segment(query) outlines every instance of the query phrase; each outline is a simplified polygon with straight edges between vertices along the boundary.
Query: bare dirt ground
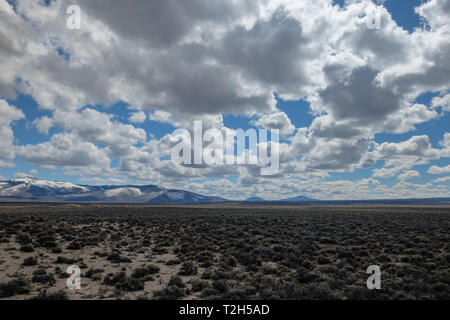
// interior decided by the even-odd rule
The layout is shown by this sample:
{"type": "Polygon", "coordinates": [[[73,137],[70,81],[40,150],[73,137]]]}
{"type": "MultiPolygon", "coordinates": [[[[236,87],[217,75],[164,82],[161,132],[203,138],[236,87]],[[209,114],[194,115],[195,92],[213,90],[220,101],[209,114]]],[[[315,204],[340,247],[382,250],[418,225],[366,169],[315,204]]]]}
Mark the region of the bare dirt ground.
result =
{"type": "Polygon", "coordinates": [[[0,299],[294,299],[450,299],[450,207],[433,207],[319,207],[163,206],[43,205],[0,205],[0,299]],[[373,291],[366,288],[366,268],[371,265],[379,265],[382,271],[382,289],[373,291]],[[65,270],[73,264],[81,269],[81,290],[69,290],[66,283],[69,276],[65,270]]]}

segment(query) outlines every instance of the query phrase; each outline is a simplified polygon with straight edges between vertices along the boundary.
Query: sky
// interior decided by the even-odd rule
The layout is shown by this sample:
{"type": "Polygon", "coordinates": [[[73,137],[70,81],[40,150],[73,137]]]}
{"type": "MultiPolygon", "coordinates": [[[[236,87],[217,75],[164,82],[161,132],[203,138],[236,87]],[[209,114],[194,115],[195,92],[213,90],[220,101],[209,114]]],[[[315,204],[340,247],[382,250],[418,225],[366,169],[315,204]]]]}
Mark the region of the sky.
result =
{"type": "Polygon", "coordinates": [[[390,0],[380,1],[358,0],[252,0],[230,1],[225,0],[73,1],[0,0],[0,180],[32,176],[43,179],[93,185],[151,184],[239,200],[254,196],[273,200],[303,195],[318,199],[364,199],[450,197],[450,0],[390,0]],[[249,128],[279,130],[280,165],[277,175],[263,176],[257,165],[211,165],[193,166],[171,162],[171,150],[186,137],[174,133],[178,128],[192,131],[195,121],[202,121],[204,129],[216,129],[226,132],[249,128]],[[67,12],[69,4],[80,7],[80,28],[67,28],[74,20],[73,11],[67,12]]]}

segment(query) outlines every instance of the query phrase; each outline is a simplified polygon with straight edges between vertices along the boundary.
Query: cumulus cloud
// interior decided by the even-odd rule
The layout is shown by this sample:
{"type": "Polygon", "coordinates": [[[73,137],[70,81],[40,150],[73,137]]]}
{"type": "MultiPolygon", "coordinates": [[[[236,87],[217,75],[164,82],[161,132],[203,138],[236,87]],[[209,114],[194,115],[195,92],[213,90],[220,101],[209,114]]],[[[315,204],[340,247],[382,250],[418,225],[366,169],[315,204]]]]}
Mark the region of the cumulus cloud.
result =
{"type": "Polygon", "coordinates": [[[434,97],[432,100],[432,105],[434,108],[441,107],[443,108],[443,110],[450,112],[450,94],[447,94],[443,96],[434,97]]]}
{"type": "MultiPolygon", "coordinates": [[[[26,161],[44,166],[61,166],[74,173],[81,166],[85,172],[108,171],[111,160],[117,159],[119,163],[113,174],[146,181],[175,183],[196,178],[215,177],[220,180],[229,175],[239,175],[238,187],[232,183],[222,184],[233,195],[244,189],[247,195],[265,191],[286,195],[283,190],[298,192],[322,192],[334,198],[344,188],[350,192],[368,192],[376,185],[367,182],[326,184],[308,180],[312,187],[299,183],[298,179],[320,179],[335,171],[350,172],[358,168],[367,169],[384,160],[384,167],[373,170],[373,177],[383,178],[397,176],[402,180],[395,188],[405,196],[412,187],[404,180],[414,177],[413,167],[441,157],[450,157],[450,134],[445,134],[441,149],[433,148],[427,135],[414,136],[404,142],[376,144],[373,140],[378,133],[409,133],[416,125],[439,117],[449,110],[450,71],[449,0],[429,0],[415,9],[427,25],[408,32],[399,27],[385,8],[370,1],[347,1],[342,9],[331,1],[251,0],[132,1],[75,0],[82,10],[82,29],[77,31],[65,29],[67,2],[22,0],[12,4],[0,1],[0,97],[14,100],[17,92],[31,95],[41,108],[49,110],[52,115],[34,119],[33,124],[40,133],[47,134],[52,127],[59,131],[45,142],[17,147],[17,154],[26,161]],[[271,187],[257,173],[257,167],[194,166],[178,166],[166,159],[177,140],[171,133],[159,139],[132,124],[148,120],[171,124],[175,128],[192,129],[193,121],[202,120],[204,129],[232,130],[224,125],[224,114],[239,114],[249,118],[254,126],[279,130],[284,140],[280,145],[280,173],[271,187]],[[310,103],[313,123],[297,129],[285,113],[278,109],[274,93],[284,100],[304,100],[310,103]],[[119,101],[129,104],[128,125],[104,109],[119,101]],[[430,91],[440,93],[429,105],[416,103],[416,98],[430,91]],[[371,30],[366,24],[375,13],[381,17],[382,30],[371,30]]],[[[24,118],[23,112],[0,99],[0,165],[13,165],[15,156],[13,122],[24,118]]],[[[379,196],[390,193],[377,185],[379,196]]],[[[196,184],[198,190],[208,190],[196,184]]],[[[428,186],[416,186],[420,191],[428,186]]]]}
{"type": "Polygon", "coordinates": [[[450,165],[445,167],[433,166],[429,168],[428,173],[437,175],[439,174],[443,174],[450,173],[450,165]]]}
{"type": "Polygon", "coordinates": [[[146,142],[147,136],[145,130],[129,125],[123,124],[117,121],[113,120],[113,116],[109,114],[97,111],[93,109],[86,108],[79,112],[67,112],[63,110],[55,110],[53,118],[54,124],[68,131],[75,133],[80,137],[87,141],[97,144],[105,145],[109,153],[114,157],[120,157],[132,152],[132,146],[140,142],[146,142]]]}
{"type": "Polygon", "coordinates": [[[15,155],[14,148],[14,135],[13,130],[11,127],[11,123],[18,120],[22,119],[25,117],[22,111],[10,105],[4,100],[0,99],[0,159],[0,166],[13,166],[12,160],[13,160],[15,155]]]}
{"type": "Polygon", "coordinates": [[[100,149],[92,143],[80,141],[76,135],[64,133],[65,134],[56,134],[52,136],[50,141],[35,145],[17,146],[17,154],[24,160],[34,164],[43,165],[49,165],[69,167],[90,167],[104,170],[109,168],[110,160],[104,151],[100,149]]]}
{"type": "Polygon", "coordinates": [[[445,177],[439,178],[434,180],[433,182],[438,183],[443,183],[450,182],[450,176],[445,177]]]}
{"type": "Polygon", "coordinates": [[[418,178],[420,177],[420,173],[418,171],[414,170],[409,170],[399,175],[398,178],[401,180],[405,180],[418,178]]]}
{"type": "Polygon", "coordinates": [[[432,147],[429,141],[429,137],[425,135],[421,136],[415,136],[408,140],[398,143],[391,143],[387,142],[383,143],[377,147],[376,151],[380,158],[389,159],[396,158],[404,156],[421,157],[426,158],[439,158],[440,151],[433,148],[432,147]]]}
{"type": "Polygon", "coordinates": [[[442,153],[443,153],[442,156],[445,157],[449,158],[450,156],[450,133],[445,133],[444,136],[444,138],[440,143],[443,148],[442,153]]]}
{"type": "Polygon", "coordinates": [[[139,111],[137,112],[133,112],[130,116],[128,120],[132,123],[143,123],[147,119],[147,115],[143,111],[139,111]]]}
{"type": "Polygon", "coordinates": [[[46,116],[39,118],[34,120],[33,123],[39,132],[44,134],[48,134],[49,129],[53,126],[53,120],[50,118],[46,116]]]}
{"type": "Polygon", "coordinates": [[[280,111],[269,114],[264,114],[258,119],[251,122],[253,125],[258,127],[263,128],[270,130],[276,129],[280,131],[280,135],[285,136],[292,134],[295,130],[295,126],[291,122],[288,116],[283,112],[280,111]]]}

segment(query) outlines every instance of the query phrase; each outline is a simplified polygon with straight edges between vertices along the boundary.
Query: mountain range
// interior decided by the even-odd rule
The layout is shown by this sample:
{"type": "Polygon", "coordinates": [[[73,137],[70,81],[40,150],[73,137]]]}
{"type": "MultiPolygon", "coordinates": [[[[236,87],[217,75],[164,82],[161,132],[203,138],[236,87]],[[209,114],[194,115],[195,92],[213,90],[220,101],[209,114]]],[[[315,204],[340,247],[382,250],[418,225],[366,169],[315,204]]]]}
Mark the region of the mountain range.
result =
{"type": "Polygon", "coordinates": [[[98,186],[78,185],[66,182],[56,182],[27,177],[26,178],[14,179],[6,181],[0,181],[0,201],[7,202],[54,202],[77,203],[116,203],[139,204],[192,204],[199,203],[203,204],[224,202],[229,200],[223,198],[217,197],[206,196],[182,190],[168,189],[153,185],[141,186],[126,185],[122,186],[98,186]]]}
{"type": "MultiPolygon", "coordinates": [[[[67,182],[58,182],[43,180],[31,177],[25,177],[4,181],[0,181],[0,201],[5,202],[52,202],[75,203],[93,203],[150,204],[205,204],[231,202],[230,200],[220,197],[206,196],[184,190],[168,189],[154,185],[138,186],[134,185],[112,186],[99,186],[79,185],[67,182]]],[[[315,200],[302,196],[290,199],[280,200],[278,202],[296,202],[315,201],[315,200]]],[[[254,197],[243,202],[267,202],[261,198],[254,197]]]]}
{"type": "Polygon", "coordinates": [[[265,200],[259,197],[251,197],[244,201],[232,201],[221,197],[207,196],[183,190],[169,189],[154,185],[138,186],[134,185],[112,186],[99,186],[79,185],[67,182],[58,182],[43,180],[31,177],[22,178],[0,181],[0,202],[16,202],[83,203],[126,204],[209,204],[219,203],[270,204],[287,205],[291,204],[304,205],[374,205],[378,204],[391,205],[450,205],[450,198],[414,199],[393,199],[359,200],[316,200],[305,196],[276,200],[265,200]]]}
{"type": "MultiPolygon", "coordinates": [[[[305,196],[296,196],[298,197],[283,199],[275,201],[277,202],[289,202],[293,203],[306,202],[317,202],[320,200],[316,200],[305,196]]],[[[252,197],[247,199],[246,198],[245,202],[250,202],[254,203],[261,202],[274,202],[274,201],[270,201],[263,199],[259,197],[252,197]]]]}

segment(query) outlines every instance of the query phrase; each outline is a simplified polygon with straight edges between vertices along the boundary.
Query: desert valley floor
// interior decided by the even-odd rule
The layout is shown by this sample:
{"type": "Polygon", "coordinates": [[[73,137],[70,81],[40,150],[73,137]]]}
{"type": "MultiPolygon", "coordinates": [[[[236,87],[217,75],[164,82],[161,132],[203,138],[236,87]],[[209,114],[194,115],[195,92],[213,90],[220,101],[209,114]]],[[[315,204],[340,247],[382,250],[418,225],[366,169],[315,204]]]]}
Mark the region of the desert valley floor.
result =
{"type": "Polygon", "coordinates": [[[296,207],[194,206],[46,205],[2,204],[0,208],[0,298],[5,299],[272,299],[450,299],[450,207],[361,207],[296,207]],[[375,264],[381,268],[381,290],[368,290],[366,283],[368,277],[367,268],[375,264]],[[66,283],[70,275],[65,270],[73,264],[81,269],[81,289],[68,290],[66,283]]]}

